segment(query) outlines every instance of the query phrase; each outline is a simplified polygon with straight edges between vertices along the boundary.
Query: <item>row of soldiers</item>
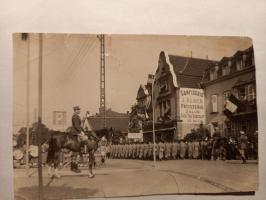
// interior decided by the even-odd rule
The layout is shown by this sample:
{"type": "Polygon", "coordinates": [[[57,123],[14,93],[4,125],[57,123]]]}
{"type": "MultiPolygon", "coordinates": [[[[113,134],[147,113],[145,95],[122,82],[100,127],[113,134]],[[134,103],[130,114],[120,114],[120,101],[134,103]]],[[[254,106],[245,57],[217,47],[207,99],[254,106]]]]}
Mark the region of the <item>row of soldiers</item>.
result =
{"type": "Polygon", "coordinates": [[[205,141],[187,141],[181,140],[174,142],[159,142],[154,145],[150,142],[151,143],[144,143],[122,144],[116,144],[110,146],[110,154],[111,158],[132,159],[140,159],[149,160],[153,159],[153,149],[155,152],[156,158],[159,160],[182,159],[188,158],[189,159],[210,159],[212,151],[212,144],[205,141]],[[201,153],[201,149],[203,146],[206,151],[203,152],[205,153],[201,153]]]}

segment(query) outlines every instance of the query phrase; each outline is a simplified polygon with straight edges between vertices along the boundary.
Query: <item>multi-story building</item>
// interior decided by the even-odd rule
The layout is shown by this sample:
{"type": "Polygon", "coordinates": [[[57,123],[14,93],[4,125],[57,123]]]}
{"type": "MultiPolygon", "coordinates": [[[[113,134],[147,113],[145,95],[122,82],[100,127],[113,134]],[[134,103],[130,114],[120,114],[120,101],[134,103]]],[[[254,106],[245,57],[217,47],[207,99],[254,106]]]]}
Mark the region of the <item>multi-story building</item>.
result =
{"type": "Polygon", "coordinates": [[[205,70],[201,85],[205,92],[206,121],[209,125],[220,128],[221,132],[225,135],[231,134],[237,136],[240,130],[245,131],[251,137],[258,128],[256,100],[256,92],[255,69],[253,46],[249,48],[242,51],[238,51],[231,57],[225,57],[205,70]]]}
{"type": "MultiPolygon", "coordinates": [[[[176,56],[172,55],[167,55],[162,51],[159,56],[158,68],[157,69],[155,75],[153,87],[153,94],[155,122],[156,139],[170,141],[174,139],[182,138],[194,128],[198,127],[200,123],[205,123],[205,113],[204,94],[203,89],[200,88],[200,82],[202,81],[203,73],[206,69],[214,65],[217,62],[209,60],[189,57],[176,56]]],[[[143,128],[143,132],[144,140],[152,140],[152,118],[149,119],[143,128]]]]}

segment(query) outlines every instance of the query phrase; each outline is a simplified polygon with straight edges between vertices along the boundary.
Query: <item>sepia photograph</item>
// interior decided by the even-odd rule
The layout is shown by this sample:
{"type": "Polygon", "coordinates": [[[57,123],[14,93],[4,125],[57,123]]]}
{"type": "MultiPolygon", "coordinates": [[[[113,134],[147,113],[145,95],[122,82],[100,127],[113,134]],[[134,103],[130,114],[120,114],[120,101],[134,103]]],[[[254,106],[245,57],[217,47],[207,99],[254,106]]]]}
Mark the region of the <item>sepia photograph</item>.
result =
{"type": "Polygon", "coordinates": [[[255,57],[252,39],[248,37],[226,36],[146,35],[54,33],[13,33],[13,110],[12,117],[13,159],[14,198],[18,200],[53,199],[81,199],[101,197],[130,197],[156,195],[255,195],[259,187],[258,167],[259,163],[257,99],[255,57]]]}

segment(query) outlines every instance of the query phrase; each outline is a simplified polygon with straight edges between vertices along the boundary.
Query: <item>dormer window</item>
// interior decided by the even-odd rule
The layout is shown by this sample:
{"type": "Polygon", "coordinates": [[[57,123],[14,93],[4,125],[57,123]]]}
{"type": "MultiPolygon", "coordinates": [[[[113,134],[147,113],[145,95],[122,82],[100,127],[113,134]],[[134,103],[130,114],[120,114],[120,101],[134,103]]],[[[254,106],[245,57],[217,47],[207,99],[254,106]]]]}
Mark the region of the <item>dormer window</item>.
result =
{"type": "Polygon", "coordinates": [[[230,74],[230,66],[228,65],[226,65],[222,67],[222,75],[225,76],[230,74]]]}
{"type": "Polygon", "coordinates": [[[242,59],[238,59],[236,62],[236,67],[237,71],[239,71],[243,69],[243,60],[242,59]]]}
{"type": "Polygon", "coordinates": [[[210,70],[210,80],[216,80],[218,77],[218,73],[219,67],[217,64],[215,67],[210,70]]]}

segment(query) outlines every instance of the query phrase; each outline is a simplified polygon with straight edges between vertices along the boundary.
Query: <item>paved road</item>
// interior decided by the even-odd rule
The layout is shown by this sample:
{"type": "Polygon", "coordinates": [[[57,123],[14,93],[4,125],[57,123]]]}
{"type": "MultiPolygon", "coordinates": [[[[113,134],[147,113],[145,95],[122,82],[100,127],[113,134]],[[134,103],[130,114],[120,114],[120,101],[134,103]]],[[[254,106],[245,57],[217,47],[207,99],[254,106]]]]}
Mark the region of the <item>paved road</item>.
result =
{"type": "MultiPolygon", "coordinates": [[[[217,193],[247,191],[256,191],[258,188],[258,164],[255,162],[250,162],[244,166],[240,161],[229,161],[231,162],[215,161],[187,160],[164,161],[158,162],[154,169],[152,161],[128,160],[120,160],[114,159],[108,161],[106,167],[99,168],[95,170],[96,177],[93,179],[87,179],[87,170],[84,168],[81,174],[74,174],[67,169],[61,170],[61,179],[49,179],[47,176],[47,169],[44,167],[44,194],[47,199],[64,199],[75,198],[98,197],[133,196],[157,194],[197,193],[217,193]]],[[[36,199],[38,190],[37,185],[38,182],[36,169],[31,169],[31,177],[25,177],[25,169],[15,169],[14,180],[16,199],[36,199]]]]}

